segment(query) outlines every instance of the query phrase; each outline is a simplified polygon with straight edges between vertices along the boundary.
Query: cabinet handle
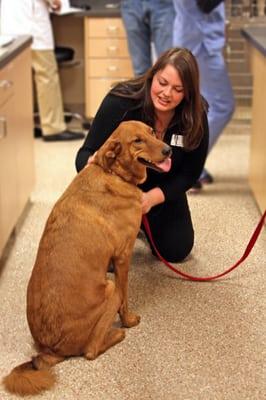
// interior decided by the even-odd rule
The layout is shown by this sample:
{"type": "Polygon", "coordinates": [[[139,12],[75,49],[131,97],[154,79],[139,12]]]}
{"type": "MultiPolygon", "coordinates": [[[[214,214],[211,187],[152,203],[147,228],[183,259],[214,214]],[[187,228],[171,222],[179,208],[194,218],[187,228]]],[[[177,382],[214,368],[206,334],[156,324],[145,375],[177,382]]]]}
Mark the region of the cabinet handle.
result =
{"type": "Polygon", "coordinates": [[[7,121],[5,117],[0,117],[0,139],[2,139],[6,137],[7,135],[7,121]]]}
{"type": "Polygon", "coordinates": [[[117,53],[118,47],[116,46],[108,46],[107,51],[110,53],[117,53]]]}
{"type": "Polygon", "coordinates": [[[118,31],[118,27],[114,25],[110,25],[107,27],[107,31],[110,33],[116,33],[118,31]]]}
{"type": "Polygon", "coordinates": [[[7,89],[13,86],[13,81],[7,80],[0,80],[0,89],[7,89]]]}
{"type": "Polygon", "coordinates": [[[109,65],[107,69],[109,70],[107,71],[113,72],[118,71],[118,67],[114,65],[110,65],[110,67],[109,65]]]}

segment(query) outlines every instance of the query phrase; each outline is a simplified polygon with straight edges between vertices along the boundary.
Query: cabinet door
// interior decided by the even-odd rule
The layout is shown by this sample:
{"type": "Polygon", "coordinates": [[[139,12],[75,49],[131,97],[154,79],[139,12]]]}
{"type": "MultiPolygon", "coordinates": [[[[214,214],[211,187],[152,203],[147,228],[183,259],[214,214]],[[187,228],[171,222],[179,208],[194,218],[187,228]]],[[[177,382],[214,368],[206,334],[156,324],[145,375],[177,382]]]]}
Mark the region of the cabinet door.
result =
{"type": "Polygon", "coordinates": [[[1,162],[0,167],[0,252],[4,247],[14,227],[18,217],[17,208],[17,181],[16,177],[17,173],[16,160],[16,155],[14,143],[14,121],[12,117],[14,110],[14,96],[13,96],[0,106],[1,129],[0,146],[0,158],[1,162]]]}
{"type": "Polygon", "coordinates": [[[29,48],[18,55],[5,67],[0,72],[0,158],[1,162],[0,167],[0,252],[2,251],[24,208],[32,190],[34,181],[33,133],[32,90],[31,65],[31,53],[29,48]]]}
{"type": "Polygon", "coordinates": [[[88,78],[86,82],[87,91],[86,112],[87,115],[94,116],[96,113],[102,101],[107,93],[112,87],[112,86],[118,82],[117,80],[108,78],[92,79],[88,78]]]}
{"type": "Polygon", "coordinates": [[[31,65],[31,54],[30,49],[26,49],[15,58],[13,70],[14,88],[16,95],[14,99],[14,108],[15,112],[13,116],[14,134],[14,138],[16,147],[17,177],[17,204],[19,216],[21,214],[28,200],[34,185],[34,147],[33,124],[32,84],[31,65]]]}

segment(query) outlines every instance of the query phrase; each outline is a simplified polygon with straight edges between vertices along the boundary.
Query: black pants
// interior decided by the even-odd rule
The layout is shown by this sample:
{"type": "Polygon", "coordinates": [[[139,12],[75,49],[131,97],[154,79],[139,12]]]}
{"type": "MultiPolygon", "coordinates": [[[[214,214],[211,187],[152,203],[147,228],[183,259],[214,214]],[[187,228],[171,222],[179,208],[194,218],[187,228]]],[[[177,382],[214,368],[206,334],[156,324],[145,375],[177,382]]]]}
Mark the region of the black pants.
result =
{"type": "MultiPolygon", "coordinates": [[[[189,253],[190,253],[194,243],[194,232],[190,212],[188,205],[186,194],[181,194],[176,202],[166,202],[152,208],[150,212],[147,215],[154,243],[157,249],[163,258],[169,262],[179,262],[185,259],[189,253]]],[[[142,227],[150,244],[153,254],[156,254],[153,249],[143,225],[142,227]]]]}

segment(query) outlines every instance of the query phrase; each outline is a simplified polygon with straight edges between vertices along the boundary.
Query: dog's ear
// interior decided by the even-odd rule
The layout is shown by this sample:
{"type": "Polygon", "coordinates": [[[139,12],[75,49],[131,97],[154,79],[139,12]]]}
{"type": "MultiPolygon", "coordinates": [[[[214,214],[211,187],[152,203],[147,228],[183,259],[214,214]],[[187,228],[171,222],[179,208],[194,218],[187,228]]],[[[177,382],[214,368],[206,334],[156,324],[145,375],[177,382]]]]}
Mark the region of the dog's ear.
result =
{"type": "Polygon", "coordinates": [[[110,140],[112,141],[108,142],[106,150],[105,155],[106,158],[112,160],[112,159],[114,160],[121,151],[122,150],[122,146],[120,142],[115,140],[110,140]]]}
{"type": "Polygon", "coordinates": [[[115,160],[117,156],[121,151],[122,147],[121,143],[118,140],[110,139],[105,142],[105,143],[99,150],[97,153],[96,162],[98,164],[106,171],[110,170],[111,167],[115,160]]]}

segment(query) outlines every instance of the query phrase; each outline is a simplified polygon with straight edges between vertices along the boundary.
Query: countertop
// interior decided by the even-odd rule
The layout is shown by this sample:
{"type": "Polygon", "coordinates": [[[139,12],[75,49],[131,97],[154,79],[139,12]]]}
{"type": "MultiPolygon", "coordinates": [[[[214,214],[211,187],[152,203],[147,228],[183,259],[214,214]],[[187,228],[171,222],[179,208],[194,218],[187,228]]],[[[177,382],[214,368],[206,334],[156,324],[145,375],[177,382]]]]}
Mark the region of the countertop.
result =
{"type": "Polygon", "coordinates": [[[266,25],[260,25],[256,26],[252,25],[254,26],[245,26],[241,31],[242,35],[258,50],[265,56],[266,56],[266,25]]]}
{"type": "Polygon", "coordinates": [[[31,45],[32,41],[32,40],[31,36],[20,36],[18,37],[17,37],[9,44],[0,48],[0,68],[2,68],[7,64],[17,55],[27,47],[31,45]]]}
{"type": "Polygon", "coordinates": [[[121,17],[120,8],[120,0],[71,0],[71,6],[80,8],[82,11],[77,13],[76,16],[81,17],[87,16],[90,17],[121,17]]]}

